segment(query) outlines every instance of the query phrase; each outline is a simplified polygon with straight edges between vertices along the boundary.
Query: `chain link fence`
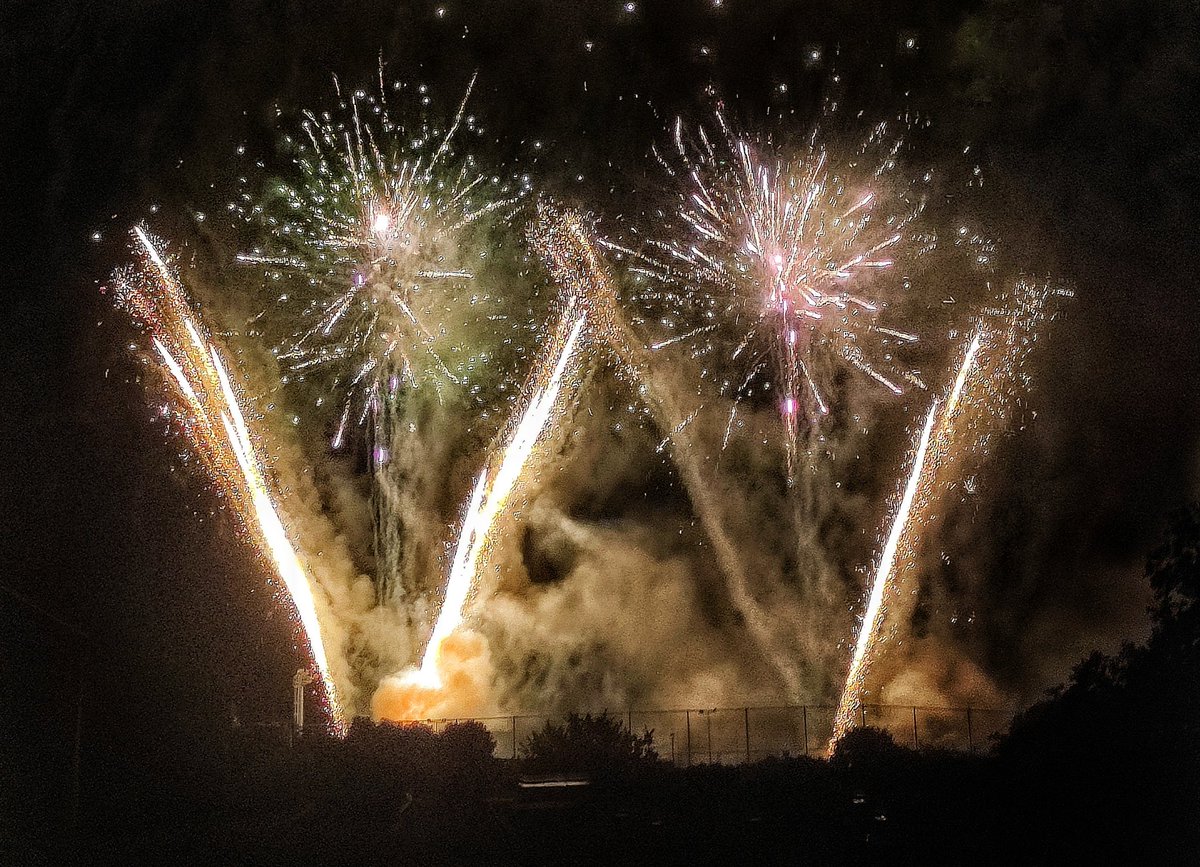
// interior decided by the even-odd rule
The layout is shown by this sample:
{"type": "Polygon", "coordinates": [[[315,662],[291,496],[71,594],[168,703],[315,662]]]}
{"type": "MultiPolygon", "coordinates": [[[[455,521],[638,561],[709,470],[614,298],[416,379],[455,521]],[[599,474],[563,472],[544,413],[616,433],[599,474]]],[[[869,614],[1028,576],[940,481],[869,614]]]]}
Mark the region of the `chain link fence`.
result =
{"type": "MultiPolygon", "coordinates": [[[[743,764],[771,757],[828,757],[836,707],[832,705],[776,706],[609,711],[609,715],[623,722],[627,730],[639,736],[648,730],[653,736],[653,747],[661,758],[681,767],[703,764],[743,764]]],[[[1009,714],[994,709],[868,704],[858,708],[856,724],[886,730],[898,744],[918,749],[938,749],[974,752],[986,750],[991,737],[1008,727],[1009,714]]],[[[441,731],[447,724],[470,721],[481,723],[495,738],[495,755],[500,758],[518,758],[524,740],[550,722],[561,723],[566,715],[526,714],[505,716],[414,721],[441,731]]]]}

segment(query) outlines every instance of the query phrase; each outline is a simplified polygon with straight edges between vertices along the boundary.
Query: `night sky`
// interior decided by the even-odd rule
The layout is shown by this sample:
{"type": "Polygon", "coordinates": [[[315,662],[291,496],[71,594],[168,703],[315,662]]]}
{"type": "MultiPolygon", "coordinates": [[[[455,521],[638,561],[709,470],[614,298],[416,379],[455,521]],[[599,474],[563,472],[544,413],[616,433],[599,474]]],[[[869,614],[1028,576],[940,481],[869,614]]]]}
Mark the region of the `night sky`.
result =
{"type": "MultiPolygon", "coordinates": [[[[0,592],[0,698],[6,735],[65,757],[78,674],[83,672],[87,735],[114,766],[165,766],[183,743],[205,743],[227,724],[230,702],[248,720],[286,715],[296,664],[290,622],[226,518],[210,518],[212,495],[178,466],[177,446],[149,421],[143,393],[127,378],[129,332],[98,289],[125,254],[126,227],[151,215],[162,235],[187,234],[189,257],[207,252],[192,215],[216,212],[231,194],[234,147],[273,154],[276,113],[327,101],[333,73],[350,86],[374,81],[381,56],[391,77],[426,82],[439,105],[454,106],[472,72],[479,74],[473,105],[493,139],[484,157],[530,171],[539,187],[614,222],[632,211],[657,174],[649,149],[675,115],[701,116],[709,87],[737,106],[743,123],[763,122],[783,111],[813,114],[833,75],[841,76],[842,101],[869,116],[916,111],[935,119],[919,145],[930,164],[958,164],[968,144],[987,181],[970,207],[1022,269],[1068,283],[1076,293],[1036,362],[1026,429],[1001,442],[989,477],[1004,482],[974,522],[988,534],[977,564],[988,576],[976,610],[978,659],[1011,693],[1027,700],[1061,679],[1078,657],[1144,633],[1142,563],[1170,511],[1195,496],[1199,301],[1194,278],[1200,37],[1190,4],[958,2],[638,2],[629,12],[621,2],[136,2],[8,3],[0,13],[0,137],[4,272],[3,492],[0,581],[40,609],[0,592]]],[[[21,748],[2,767],[19,772],[38,750],[21,748]]]]}

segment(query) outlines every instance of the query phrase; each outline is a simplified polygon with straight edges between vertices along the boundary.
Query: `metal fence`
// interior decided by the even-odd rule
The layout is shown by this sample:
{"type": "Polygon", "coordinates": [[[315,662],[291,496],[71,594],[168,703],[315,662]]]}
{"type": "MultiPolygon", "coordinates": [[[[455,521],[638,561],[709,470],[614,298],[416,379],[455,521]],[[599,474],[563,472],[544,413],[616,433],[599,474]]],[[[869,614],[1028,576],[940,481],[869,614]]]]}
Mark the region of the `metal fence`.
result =
{"type": "MultiPolygon", "coordinates": [[[[653,746],[660,757],[682,767],[700,764],[741,764],[772,757],[807,756],[828,757],[836,707],[832,705],[730,707],[608,712],[623,722],[627,730],[638,735],[649,730],[653,736],[653,746]]],[[[986,748],[990,736],[1008,727],[1008,713],[992,709],[870,704],[859,708],[857,724],[887,730],[898,744],[920,749],[940,749],[975,752],[986,748]]],[[[475,721],[487,728],[496,741],[495,756],[516,759],[526,738],[550,722],[560,723],[566,715],[524,714],[494,717],[446,719],[415,721],[439,731],[451,723],[475,721]]]]}

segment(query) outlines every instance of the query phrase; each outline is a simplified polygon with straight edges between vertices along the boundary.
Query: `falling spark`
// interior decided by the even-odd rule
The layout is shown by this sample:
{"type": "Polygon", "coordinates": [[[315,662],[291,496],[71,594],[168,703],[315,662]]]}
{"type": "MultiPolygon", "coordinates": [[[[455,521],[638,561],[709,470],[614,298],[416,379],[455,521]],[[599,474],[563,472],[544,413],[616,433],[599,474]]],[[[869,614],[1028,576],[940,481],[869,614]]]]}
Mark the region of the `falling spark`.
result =
{"type": "Polygon", "coordinates": [[[152,267],[119,272],[114,281],[118,302],[147,330],[156,352],[178,390],[182,405],[175,410],[175,419],[224,498],[277,573],[286,588],[318,672],[334,730],[340,731],[345,723],[344,712],[339,703],[322,636],[311,585],[280,518],[267,483],[263,463],[256,450],[253,437],[221,356],[213,344],[204,340],[179,278],[166,262],[147,233],[139,225],[132,232],[152,267]]]}

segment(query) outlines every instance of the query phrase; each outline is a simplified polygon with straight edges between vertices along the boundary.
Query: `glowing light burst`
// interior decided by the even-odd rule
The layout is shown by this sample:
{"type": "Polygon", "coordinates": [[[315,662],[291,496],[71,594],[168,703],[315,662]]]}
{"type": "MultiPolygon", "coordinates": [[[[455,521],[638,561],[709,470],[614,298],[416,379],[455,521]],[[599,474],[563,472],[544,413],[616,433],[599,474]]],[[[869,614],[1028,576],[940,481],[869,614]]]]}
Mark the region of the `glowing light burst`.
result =
{"type": "Polygon", "coordinates": [[[536,447],[553,421],[563,387],[571,381],[581,337],[588,316],[571,305],[544,357],[545,361],[533,374],[528,404],[505,443],[494,466],[486,466],[476,480],[464,517],[452,562],[444,600],[419,668],[405,673],[402,680],[427,689],[439,689],[442,685],[439,669],[439,656],[444,642],[462,625],[469,600],[479,584],[481,567],[493,538],[494,527],[529,466],[536,447]]]}
{"type": "Polygon", "coordinates": [[[901,380],[915,378],[895,365],[893,347],[915,341],[916,335],[882,324],[884,311],[902,278],[883,279],[900,257],[919,253],[908,249],[912,223],[924,210],[925,196],[917,184],[901,185],[892,179],[902,141],[888,139],[887,125],[879,124],[852,159],[838,164],[815,134],[794,156],[783,156],[768,142],[754,142],[733,130],[722,109],[716,110],[717,137],[699,125],[693,142],[678,119],[674,128],[675,160],[658,159],[670,174],[683,179],[676,213],[666,221],[666,234],[646,239],[639,249],[609,242],[608,247],[630,256],[646,324],[661,335],[650,342],[655,351],[681,344],[705,364],[703,373],[733,402],[726,433],[727,443],[741,403],[771,401],[777,406],[786,431],[788,478],[797,470],[799,429],[810,420],[831,412],[824,382],[832,378],[826,361],[833,359],[847,364],[892,393],[902,393],[901,380]]]}
{"type": "MultiPolygon", "coordinates": [[[[457,158],[452,147],[461,129],[478,133],[474,118],[465,113],[474,78],[448,128],[442,131],[424,121],[411,130],[391,119],[382,77],[379,96],[358,90],[342,103],[342,115],[304,113],[302,139],[285,139],[294,149],[299,181],[279,183],[262,204],[245,194],[228,208],[237,215],[268,230],[268,243],[238,258],[264,267],[269,286],[280,283],[279,303],[294,311],[280,318],[303,323],[278,352],[296,380],[323,373],[342,407],[332,445],[341,447],[351,422],[363,423],[404,389],[415,389],[425,382],[462,384],[481,360],[473,355],[467,364],[455,363],[449,356],[471,356],[446,326],[466,316],[460,306],[477,307],[485,297],[473,283],[473,265],[488,254],[483,248],[471,262],[464,232],[489,214],[510,214],[526,189],[479,170],[472,156],[457,158]]],[[[396,82],[393,94],[405,87],[396,82]]]]}
{"type": "Polygon", "coordinates": [[[176,273],[144,230],[138,226],[132,231],[146,260],[144,266],[117,273],[113,282],[118,304],[146,329],[155,350],[178,394],[179,402],[174,408],[164,405],[162,413],[175,421],[235,515],[277,573],[289,595],[319,675],[334,730],[340,730],[346,721],[337,696],[320,628],[310,581],[274,505],[252,434],[219,351],[202,336],[202,329],[176,273]]]}
{"type": "Polygon", "coordinates": [[[832,744],[853,725],[855,714],[861,705],[867,672],[882,636],[882,624],[888,613],[888,598],[901,598],[898,589],[918,566],[917,557],[923,535],[931,530],[938,504],[961,480],[962,466],[972,454],[986,452],[993,433],[999,430],[1030,384],[1025,363],[1037,343],[1043,323],[1055,313],[1049,302],[1056,296],[1071,296],[1068,290],[1021,279],[994,304],[984,310],[944,402],[936,400],[930,410],[913,458],[913,464],[875,575],[835,719],[832,744]]]}

